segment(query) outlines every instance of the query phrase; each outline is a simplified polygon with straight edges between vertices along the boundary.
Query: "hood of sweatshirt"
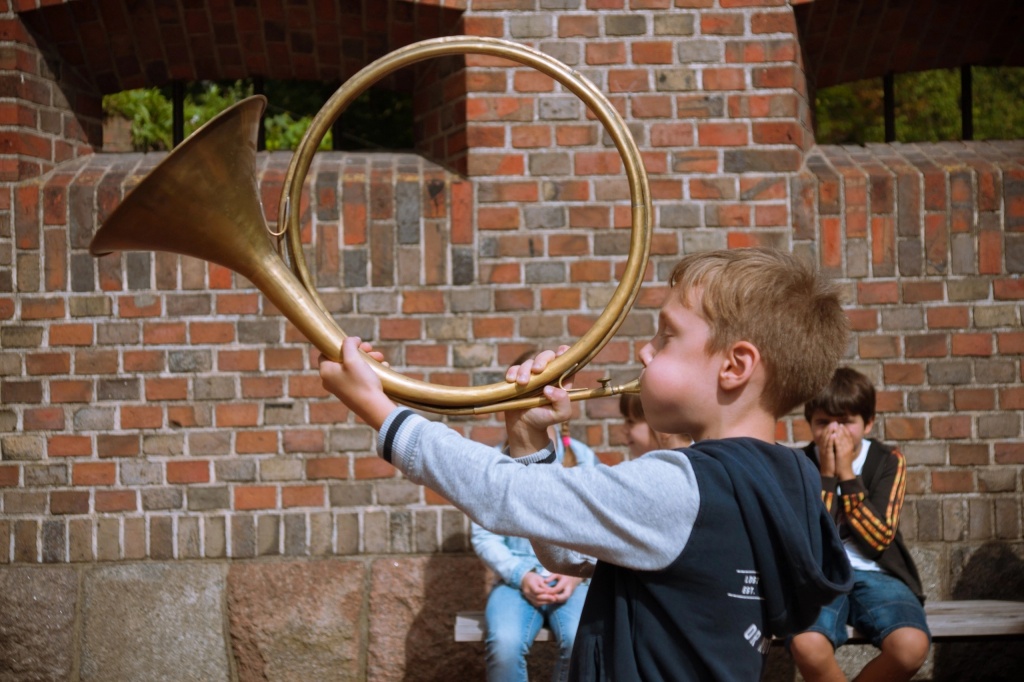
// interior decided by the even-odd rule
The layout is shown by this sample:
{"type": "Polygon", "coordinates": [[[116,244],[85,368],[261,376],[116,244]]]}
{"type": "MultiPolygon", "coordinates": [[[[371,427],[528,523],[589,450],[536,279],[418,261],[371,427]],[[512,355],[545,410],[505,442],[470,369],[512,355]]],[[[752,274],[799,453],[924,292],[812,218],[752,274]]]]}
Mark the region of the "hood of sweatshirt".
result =
{"type": "Polygon", "coordinates": [[[743,520],[755,554],[771,635],[785,637],[805,630],[816,619],[821,607],[853,588],[852,569],[834,523],[821,501],[820,475],[810,460],[799,450],[750,438],[732,438],[727,441],[708,440],[696,443],[692,447],[715,459],[726,469],[732,481],[743,520]]]}

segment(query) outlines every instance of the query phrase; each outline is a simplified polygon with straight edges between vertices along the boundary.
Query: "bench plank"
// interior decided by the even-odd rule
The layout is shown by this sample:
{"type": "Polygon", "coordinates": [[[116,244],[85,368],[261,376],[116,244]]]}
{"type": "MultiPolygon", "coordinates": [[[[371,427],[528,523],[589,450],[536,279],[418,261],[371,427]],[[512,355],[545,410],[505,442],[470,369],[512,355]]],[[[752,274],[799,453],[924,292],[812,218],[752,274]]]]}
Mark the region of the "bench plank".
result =
{"type": "MultiPolygon", "coordinates": [[[[928,601],[924,609],[934,641],[952,641],[960,639],[989,638],[1024,638],[1024,602],[988,600],[928,601]]],[[[482,611],[456,613],[455,642],[483,641],[485,633],[485,619],[482,611]]],[[[554,639],[551,631],[543,627],[534,641],[548,641],[554,639]]],[[[851,629],[851,643],[866,643],[867,639],[851,629]]]]}
{"type": "MultiPolygon", "coordinates": [[[[485,616],[483,611],[474,611],[470,612],[460,612],[456,614],[455,629],[455,642],[481,641],[485,640],[485,616]]],[[[553,639],[553,635],[548,628],[543,627],[538,634],[534,641],[548,641],[553,639]]]]}
{"type": "Polygon", "coordinates": [[[945,639],[979,637],[1024,637],[1024,602],[985,600],[966,600],[964,601],[943,601],[926,604],[925,610],[929,625],[935,639],[945,639]]]}

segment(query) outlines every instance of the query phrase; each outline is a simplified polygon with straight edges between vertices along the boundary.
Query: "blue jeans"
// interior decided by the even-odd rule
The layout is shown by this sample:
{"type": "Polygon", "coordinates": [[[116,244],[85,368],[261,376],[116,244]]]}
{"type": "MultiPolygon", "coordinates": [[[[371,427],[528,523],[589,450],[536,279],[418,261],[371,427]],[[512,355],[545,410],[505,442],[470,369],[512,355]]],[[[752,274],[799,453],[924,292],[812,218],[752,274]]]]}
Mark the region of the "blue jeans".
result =
{"type": "Polygon", "coordinates": [[[569,663],[582,608],[587,593],[588,585],[582,582],[564,604],[535,607],[525,599],[519,589],[501,583],[495,586],[489,596],[485,612],[487,625],[486,648],[487,682],[526,682],[528,678],[526,662],[526,656],[538,632],[546,622],[559,645],[559,655],[552,678],[556,682],[563,682],[568,679],[569,663]]]}
{"type": "Polygon", "coordinates": [[[835,649],[842,646],[848,638],[846,624],[852,625],[861,633],[870,639],[874,647],[880,647],[882,640],[898,628],[911,627],[921,630],[930,636],[923,607],[915,595],[901,580],[883,572],[858,570],[854,569],[854,589],[847,595],[842,595],[822,609],[817,620],[808,630],[821,633],[831,641],[835,649]]]}

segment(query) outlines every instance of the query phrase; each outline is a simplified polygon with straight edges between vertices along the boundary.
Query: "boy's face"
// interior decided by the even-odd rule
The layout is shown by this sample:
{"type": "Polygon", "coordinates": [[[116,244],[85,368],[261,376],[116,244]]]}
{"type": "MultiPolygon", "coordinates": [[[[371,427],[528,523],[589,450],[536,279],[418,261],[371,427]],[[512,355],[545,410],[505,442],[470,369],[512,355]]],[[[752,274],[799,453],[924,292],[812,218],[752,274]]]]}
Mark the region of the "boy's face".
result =
{"type": "Polygon", "coordinates": [[[658,332],[654,338],[639,351],[639,358],[644,367],[641,377],[641,399],[647,421],[651,429],[668,434],[689,434],[696,440],[701,440],[709,409],[717,406],[718,373],[721,365],[719,355],[711,356],[707,351],[711,331],[706,321],[681,299],[677,292],[673,291],[660,311],[658,332]]]}
{"type": "Polygon", "coordinates": [[[842,429],[849,434],[853,441],[853,452],[855,457],[860,451],[863,439],[870,433],[873,426],[873,420],[866,423],[860,415],[830,415],[819,409],[813,412],[809,424],[814,441],[821,449],[831,430],[842,429]]]}

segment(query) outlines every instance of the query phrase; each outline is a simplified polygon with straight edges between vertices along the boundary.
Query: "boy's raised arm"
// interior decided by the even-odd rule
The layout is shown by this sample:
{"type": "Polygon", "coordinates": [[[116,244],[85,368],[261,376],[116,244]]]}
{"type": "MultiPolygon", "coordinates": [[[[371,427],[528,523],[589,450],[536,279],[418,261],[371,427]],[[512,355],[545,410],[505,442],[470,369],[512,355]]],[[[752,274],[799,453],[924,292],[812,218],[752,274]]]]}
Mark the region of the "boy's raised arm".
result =
{"type": "MultiPolygon", "coordinates": [[[[686,457],[672,450],[650,453],[639,460],[614,467],[523,466],[555,459],[546,426],[566,420],[572,408],[565,390],[551,386],[544,391],[553,404],[505,414],[514,459],[498,453],[494,448],[466,439],[443,424],[429,421],[397,406],[383,391],[379,380],[359,351],[365,351],[378,360],[381,356],[357,338],[344,341],[341,364],[321,358],[320,371],[324,387],[351,408],[363,420],[378,431],[378,453],[399,469],[412,482],[426,485],[448,499],[480,525],[500,534],[528,537],[631,568],[650,570],[666,567],[685,546],[699,507],[699,489],[686,457]]],[[[567,574],[585,574],[588,567],[582,565],[567,574]]],[[[511,368],[506,378],[518,382],[511,368]]]]}
{"type": "Polygon", "coordinates": [[[319,359],[319,367],[323,387],[338,398],[365,422],[373,428],[379,430],[389,415],[397,406],[384,392],[379,378],[366,361],[360,351],[381,362],[384,356],[378,351],[374,351],[369,343],[362,342],[359,337],[350,336],[345,339],[342,346],[342,363],[334,362],[321,355],[319,359]]]}
{"type": "MultiPolygon", "coordinates": [[[[321,355],[319,365],[323,388],[338,398],[372,428],[379,431],[390,414],[397,406],[384,392],[379,378],[363,357],[364,353],[376,360],[383,361],[383,355],[358,337],[350,336],[343,341],[341,362],[334,362],[321,355]]],[[[506,413],[506,423],[511,457],[520,457],[534,453],[548,446],[547,427],[567,420],[572,410],[566,391],[560,388],[549,386],[544,389],[545,396],[552,401],[551,405],[528,410],[506,413]]],[[[561,346],[558,352],[546,351],[520,365],[510,367],[505,375],[507,381],[525,385],[533,374],[543,372],[549,361],[569,347],[561,346]]]]}

